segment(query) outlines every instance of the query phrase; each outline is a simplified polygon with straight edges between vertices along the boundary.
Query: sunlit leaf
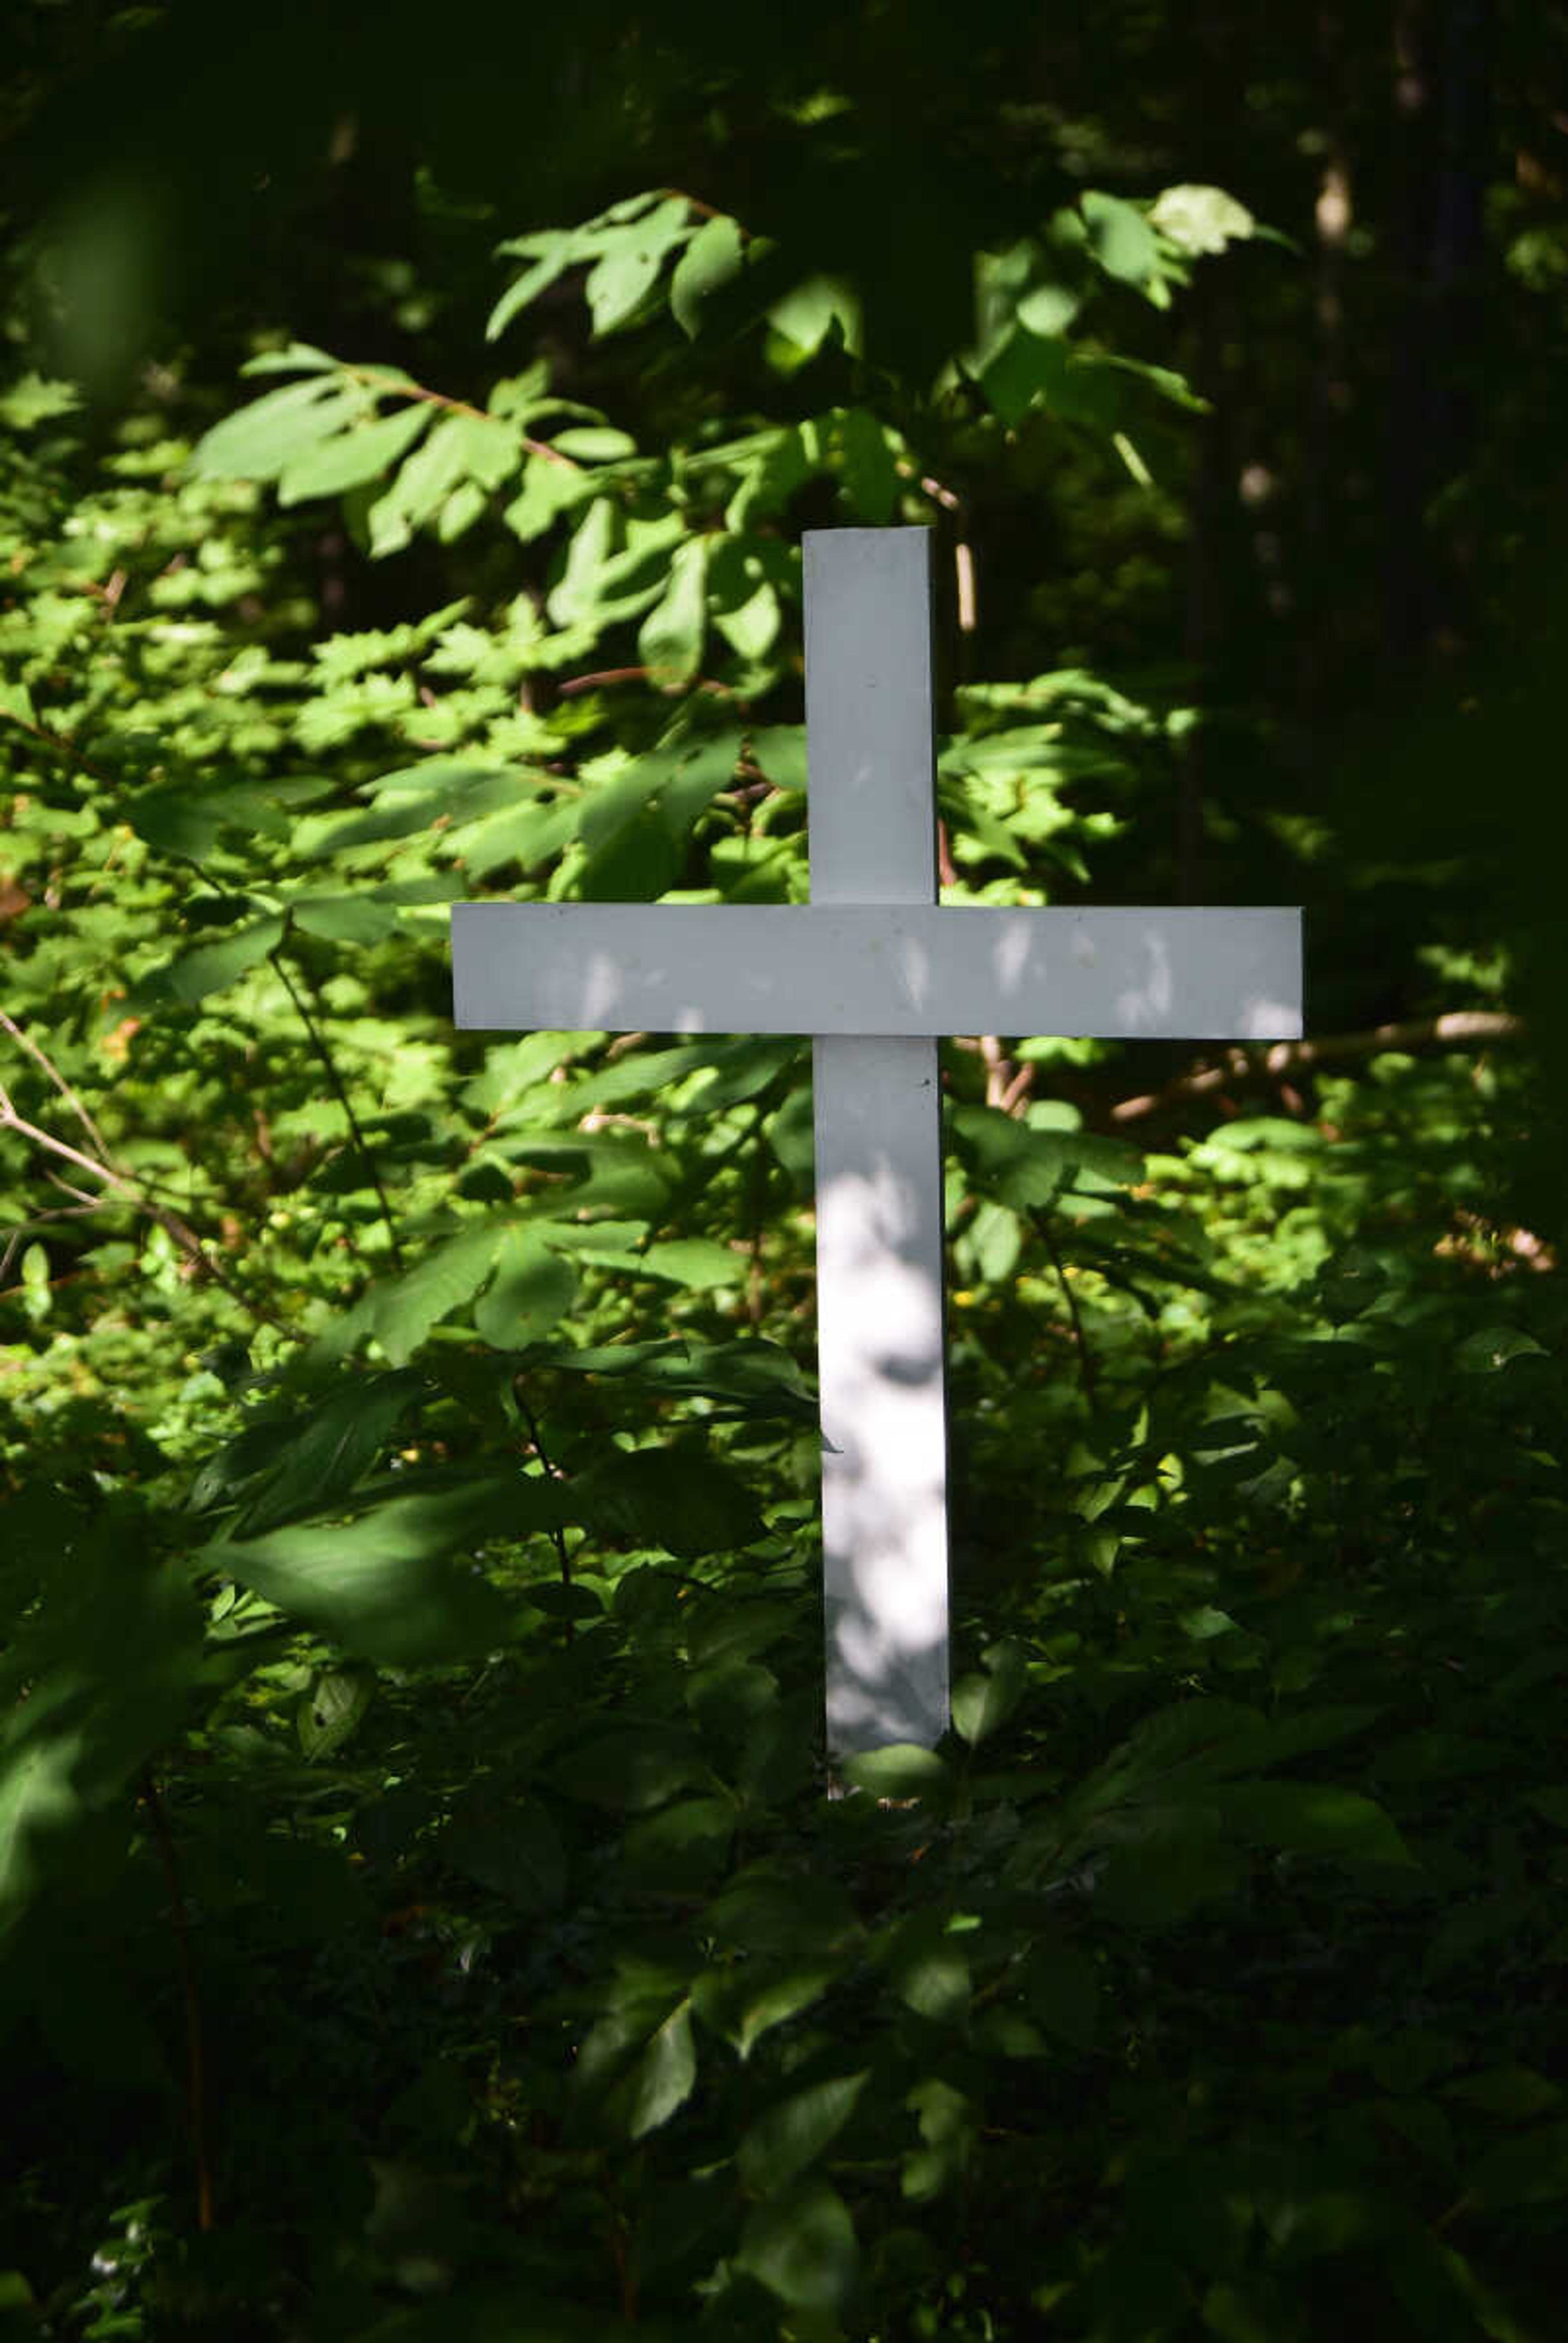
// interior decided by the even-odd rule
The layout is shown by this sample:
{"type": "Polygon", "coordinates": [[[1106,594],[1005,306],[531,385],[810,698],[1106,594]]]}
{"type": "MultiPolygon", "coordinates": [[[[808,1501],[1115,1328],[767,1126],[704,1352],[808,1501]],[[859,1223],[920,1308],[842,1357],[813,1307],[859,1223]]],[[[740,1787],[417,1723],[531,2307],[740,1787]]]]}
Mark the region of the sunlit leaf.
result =
{"type": "Polygon", "coordinates": [[[719,216],[707,220],[683,252],[670,283],[670,308],[681,328],[689,337],[695,337],[700,327],[703,306],[713,293],[733,278],[742,264],[742,247],[739,227],[733,219],[719,216]]]}
{"type": "Polygon", "coordinates": [[[689,680],[700,665],[705,631],[707,548],[702,538],[692,538],[678,550],[663,597],[643,622],[638,639],[638,653],[648,669],[650,681],[660,689],[672,689],[689,680]]]}
{"type": "Polygon", "coordinates": [[[417,401],[378,420],[361,424],[292,459],[283,470],[278,488],[279,501],[286,505],[312,497],[337,494],[377,478],[389,465],[401,459],[437,412],[430,403],[417,401]]]}

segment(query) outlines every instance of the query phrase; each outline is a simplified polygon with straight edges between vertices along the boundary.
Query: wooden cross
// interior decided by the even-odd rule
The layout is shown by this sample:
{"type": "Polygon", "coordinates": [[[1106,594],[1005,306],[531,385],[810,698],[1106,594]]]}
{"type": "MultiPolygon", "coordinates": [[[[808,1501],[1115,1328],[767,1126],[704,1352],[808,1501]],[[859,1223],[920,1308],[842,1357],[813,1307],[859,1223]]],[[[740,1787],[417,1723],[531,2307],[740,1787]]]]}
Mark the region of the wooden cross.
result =
{"type": "Polygon", "coordinates": [[[455,1020],[463,1029],[810,1033],[813,1042],[828,1741],[831,1754],[939,1739],[949,1723],[949,1614],[944,1367],[942,1161],[937,1036],[952,1032],[1270,1040],[1301,1033],[1301,914],[1290,910],[1085,910],[938,906],[930,666],[930,537],[925,529],[840,529],[804,537],[809,906],[459,903],[453,911],[455,1020]]]}

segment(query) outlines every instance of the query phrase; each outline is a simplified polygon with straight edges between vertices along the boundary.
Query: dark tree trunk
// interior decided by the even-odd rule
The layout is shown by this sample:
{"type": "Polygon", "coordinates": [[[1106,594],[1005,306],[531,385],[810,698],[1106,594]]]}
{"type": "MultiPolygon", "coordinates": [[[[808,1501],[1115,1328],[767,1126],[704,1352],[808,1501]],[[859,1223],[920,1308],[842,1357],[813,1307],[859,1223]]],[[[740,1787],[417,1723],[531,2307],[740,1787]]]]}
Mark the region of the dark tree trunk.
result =
{"type": "Polygon", "coordinates": [[[1406,666],[1452,632],[1462,613],[1452,566],[1440,559],[1430,525],[1432,498],[1466,464],[1473,445],[1475,423],[1474,368],[1480,346],[1484,257],[1483,204],[1490,152],[1493,0],[1396,0],[1394,17],[1394,174],[1391,221],[1394,307],[1390,387],[1384,590],[1385,639],[1396,661],[1406,666]]]}

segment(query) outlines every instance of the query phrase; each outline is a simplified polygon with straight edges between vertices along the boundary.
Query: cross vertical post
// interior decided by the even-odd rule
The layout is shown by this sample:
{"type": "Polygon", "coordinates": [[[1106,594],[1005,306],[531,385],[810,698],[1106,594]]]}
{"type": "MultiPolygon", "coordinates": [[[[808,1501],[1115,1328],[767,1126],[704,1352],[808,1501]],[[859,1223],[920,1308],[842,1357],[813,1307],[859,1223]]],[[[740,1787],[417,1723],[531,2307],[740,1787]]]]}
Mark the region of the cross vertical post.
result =
{"type": "MultiPolygon", "coordinates": [[[[949,1720],[947,1478],[943,1326],[943,1196],[938,1042],[930,1037],[816,1036],[813,1057],[828,1748],[838,1755],[897,1741],[933,1744],[949,1720]]],[[[929,531],[841,528],[804,537],[809,854],[813,904],[933,904],[937,898],[929,531]]]]}

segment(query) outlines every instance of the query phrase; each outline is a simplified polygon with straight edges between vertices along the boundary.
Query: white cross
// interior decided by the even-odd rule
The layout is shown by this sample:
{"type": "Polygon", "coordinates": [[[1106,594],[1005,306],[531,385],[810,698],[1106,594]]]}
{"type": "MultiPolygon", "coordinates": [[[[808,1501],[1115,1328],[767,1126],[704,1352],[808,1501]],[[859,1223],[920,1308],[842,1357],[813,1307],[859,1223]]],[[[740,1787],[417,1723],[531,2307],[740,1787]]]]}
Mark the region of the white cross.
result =
{"type": "Polygon", "coordinates": [[[940,1739],[949,1719],[949,1603],[942,1306],[942,1165],[937,1036],[949,1032],[1275,1039],[1301,1033],[1301,917],[1296,910],[937,908],[930,663],[930,538],[926,529],[838,529],[804,537],[810,905],[803,907],[477,903],[453,907],[455,1020],[461,1028],[792,1033],[813,1035],[828,1744],[833,1753],[940,1739]]]}

